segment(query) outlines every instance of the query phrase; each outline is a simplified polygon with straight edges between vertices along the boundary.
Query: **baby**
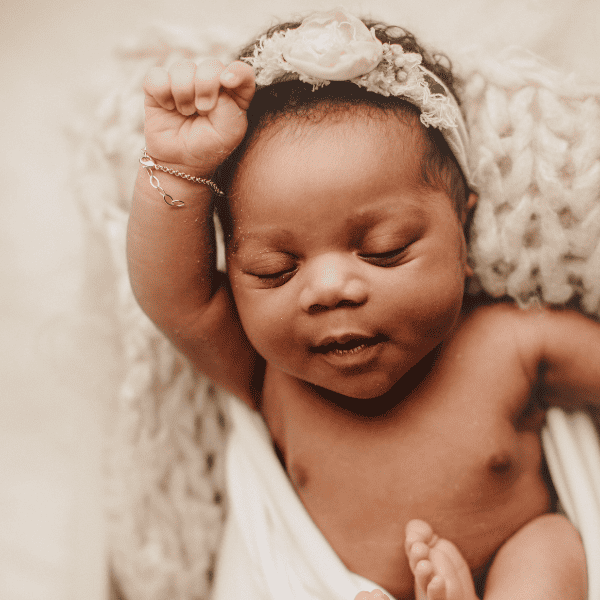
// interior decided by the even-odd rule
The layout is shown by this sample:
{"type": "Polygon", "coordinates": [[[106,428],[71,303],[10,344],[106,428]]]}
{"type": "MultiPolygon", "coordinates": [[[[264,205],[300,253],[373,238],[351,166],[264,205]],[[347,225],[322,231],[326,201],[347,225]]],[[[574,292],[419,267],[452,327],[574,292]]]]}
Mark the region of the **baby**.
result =
{"type": "MultiPolygon", "coordinates": [[[[551,494],[545,480],[539,435],[546,407],[600,404],[600,326],[574,312],[544,309],[524,311],[508,303],[477,303],[464,299],[465,282],[469,275],[464,227],[475,201],[467,159],[468,137],[453,93],[452,76],[443,60],[435,62],[405,31],[363,22],[337,9],[272,29],[228,67],[214,60],[151,70],[145,79],[146,147],[136,185],[128,235],[128,255],[133,292],[143,309],[198,369],[262,414],[276,451],[306,511],[349,570],[371,580],[398,599],[473,600],[482,592],[485,599],[586,599],[586,562],[579,535],[564,517],[551,513],[551,494]],[[227,274],[217,271],[213,212],[216,206],[225,233],[227,274]]],[[[359,593],[357,600],[382,595],[359,593]]]]}

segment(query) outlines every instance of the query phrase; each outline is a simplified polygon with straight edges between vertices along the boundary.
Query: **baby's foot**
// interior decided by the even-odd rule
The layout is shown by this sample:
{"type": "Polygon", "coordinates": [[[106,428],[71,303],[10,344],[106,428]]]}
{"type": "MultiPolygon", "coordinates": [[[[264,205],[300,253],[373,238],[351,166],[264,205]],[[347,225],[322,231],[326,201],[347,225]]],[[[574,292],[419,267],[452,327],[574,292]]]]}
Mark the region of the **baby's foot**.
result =
{"type": "Polygon", "coordinates": [[[453,543],[437,536],[426,522],[419,520],[412,520],[407,524],[405,548],[411,570],[415,578],[415,600],[477,600],[472,577],[469,567],[459,551],[453,543]]]}
{"type": "Polygon", "coordinates": [[[364,591],[359,593],[355,598],[355,600],[390,600],[390,598],[384,593],[380,590],[376,589],[371,592],[364,591]]]}

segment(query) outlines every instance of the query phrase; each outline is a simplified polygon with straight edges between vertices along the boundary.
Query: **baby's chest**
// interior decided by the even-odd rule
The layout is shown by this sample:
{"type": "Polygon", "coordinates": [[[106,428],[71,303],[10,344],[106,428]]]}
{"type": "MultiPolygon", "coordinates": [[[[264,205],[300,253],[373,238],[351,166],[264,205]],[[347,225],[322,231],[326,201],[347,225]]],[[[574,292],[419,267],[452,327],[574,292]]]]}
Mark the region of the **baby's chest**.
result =
{"type": "Polygon", "coordinates": [[[420,518],[429,522],[439,534],[456,542],[474,571],[482,568],[502,542],[527,521],[548,509],[548,493],[540,474],[541,454],[538,430],[518,428],[496,405],[496,409],[476,411],[466,401],[447,406],[448,398],[423,410],[407,408],[395,422],[358,428],[329,427],[327,437],[315,429],[287,436],[286,465],[290,478],[309,513],[338,554],[350,569],[392,589],[411,580],[403,549],[404,529],[409,519],[420,518]]]}
{"type": "Polygon", "coordinates": [[[497,412],[477,413],[457,409],[453,411],[441,410],[407,415],[395,423],[331,431],[326,437],[315,430],[288,435],[286,447],[286,467],[291,480],[303,501],[329,517],[354,511],[377,514],[379,520],[383,514],[395,515],[399,512],[422,510],[447,512],[449,506],[455,512],[464,514],[487,511],[511,496],[523,477],[539,470],[541,455],[538,433],[532,430],[518,430],[512,421],[497,412]]]}

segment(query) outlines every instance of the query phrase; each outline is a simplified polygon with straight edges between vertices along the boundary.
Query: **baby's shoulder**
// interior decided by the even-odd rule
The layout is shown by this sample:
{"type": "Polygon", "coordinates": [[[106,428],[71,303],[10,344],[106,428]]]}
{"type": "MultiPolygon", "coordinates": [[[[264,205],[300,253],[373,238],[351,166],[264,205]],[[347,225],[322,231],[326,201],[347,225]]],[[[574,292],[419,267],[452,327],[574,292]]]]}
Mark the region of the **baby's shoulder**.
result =
{"type": "Polygon", "coordinates": [[[501,332],[509,333],[514,328],[519,329],[525,326],[534,318],[539,316],[540,312],[536,310],[532,310],[522,309],[513,302],[505,301],[499,301],[491,302],[489,301],[485,303],[475,304],[466,304],[461,316],[458,326],[459,330],[466,330],[480,334],[486,332],[496,335],[501,332]]]}
{"type": "Polygon", "coordinates": [[[467,304],[456,329],[456,338],[464,345],[494,348],[499,352],[513,351],[518,352],[522,360],[532,366],[555,360],[566,353],[573,353],[580,347],[589,348],[600,341],[600,326],[598,322],[584,315],[579,311],[568,308],[536,307],[523,308],[512,302],[497,301],[483,303],[479,305],[467,304]]]}
{"type": "Polygon", "coordinates": [[[499,363],[503,360],[518,361],[529,371],[534,372],[543,356],[547,328],[544,322],[550,317],[546,309],[524,309],[512,302],[493,302],[468,308],[462,315],[457,327],[453,342],[454,347],[473,355],[474,360],[483,361],[487,358],[499,363]]]}
{"type": "Polygon", "coordinates": [[[582,326],[589,328],[597,327],[598,323],[589,316],[583,315],[581,311],[567,307],[547,307],[535,305],[530,307],[520,307],[514,302],[502,300],[488,300],[481,302],[467,300],[464,305],[458,328],[479,329],[489,331],[512,331],[516,334],[526,334],[527,339],[534,341],[538,339],[547,339],[555,334],[560,335],[564,334],[563,328],[582,326]]]}

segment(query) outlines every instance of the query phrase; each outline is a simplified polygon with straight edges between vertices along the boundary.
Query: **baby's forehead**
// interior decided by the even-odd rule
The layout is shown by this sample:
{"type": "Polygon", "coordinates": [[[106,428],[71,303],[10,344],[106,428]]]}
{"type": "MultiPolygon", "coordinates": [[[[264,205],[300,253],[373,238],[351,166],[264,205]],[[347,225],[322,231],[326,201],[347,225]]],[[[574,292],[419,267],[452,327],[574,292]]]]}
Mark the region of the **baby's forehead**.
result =
{"type": "MultiPolygon", "coordinates": [[[[236,180],[252,171],[263,172],[266,164],[275,164],[277,158],[285,156],[286,164],[280,164],[280,172],[289,169],[302,169],[308,162],[318,171],[322,163],[334,167],[345,161],[352,161],[354,169],[368,169],[372,157],[379,156],[382,161],[389,155],[403,153],[402,163],[409,163],[415,179],[420,179],[422,161],[427,143],[425,130],[418,117],[392,111],[359,106],[350,110],[304,114],[278,118],[257,129],[239,163],[233,185],[235,192],[236,180]],[[312,163],[313,156],[320,156],[324,162],[312,163]]],[[[396,165],[392,164],[388,167],[393,170],[396,165]]]]}
{"type": "Polygon", "coordinates": [[[420,120],[417,112],[409,105],[384,107],[353,103],[339,104],[322,103],[290,113],[284,112],[265,121],[256,131],[254,135],[255,141],[273,139],[280,136],[292,140],[309,140],[324,136],[336,135],[349,137],[356,136],[364,136],[366,130],[384,136],[396,135],[415,143],[422,139],[425,129],[420,120]]]}
{"type": "MultiPolygon", "coordinates": [[[[436,211],[436,200],[431,198],[407,200],[382,202],[361,207],[353,206],[353,210],[346,214],[338,212],[331,217],[326,208],[315,217],[307,215],[301,205],[295,204],[278,215],[263,216],[257,212],[244,210],[243,203],[236,219],[228,250],[234,254],[241,251],[253,253],[281,248],[301,247],[318,239],[321,243],[343,244],[354,247],[358,247],[368,240],[409,235],[425,227],[430,220],[432,212],[436,211]]],[[[285,207],[285,199],[281,198],[282,203],[285,207]]]]}

